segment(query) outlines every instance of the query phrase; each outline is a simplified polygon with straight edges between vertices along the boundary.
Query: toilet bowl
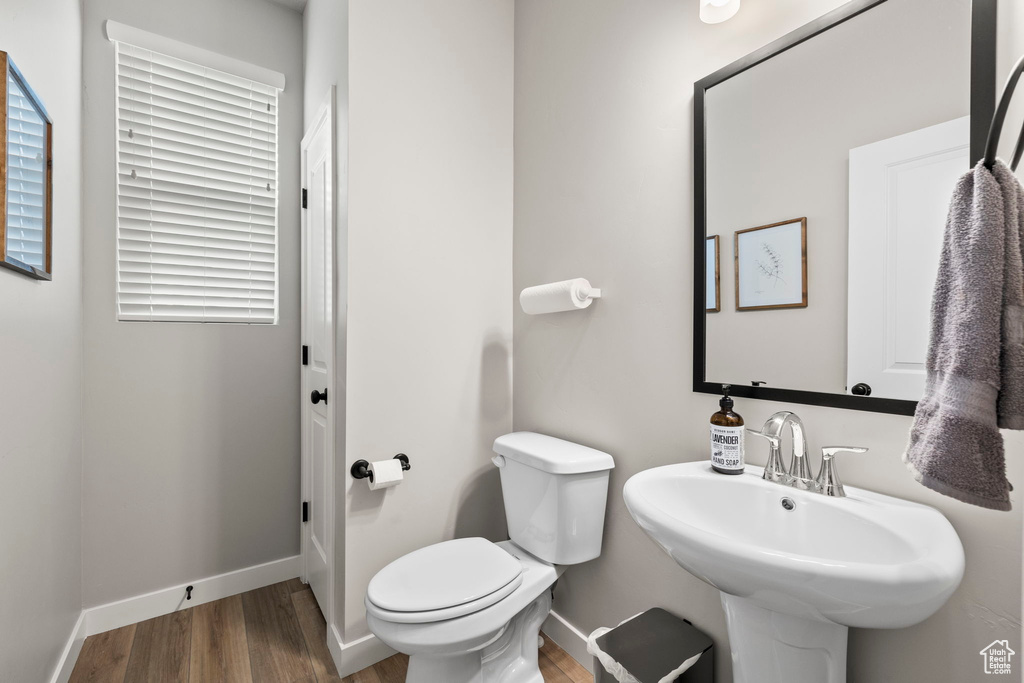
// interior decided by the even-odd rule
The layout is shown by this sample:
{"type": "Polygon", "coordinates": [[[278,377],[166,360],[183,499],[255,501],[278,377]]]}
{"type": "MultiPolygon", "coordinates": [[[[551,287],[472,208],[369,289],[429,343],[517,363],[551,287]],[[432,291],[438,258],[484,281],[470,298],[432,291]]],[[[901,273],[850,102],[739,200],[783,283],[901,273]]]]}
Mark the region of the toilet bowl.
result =
{"type": "Polygon", "coordinates": [[[481,538],[458,539],[427,546],[395,560],[376,574],[368,586],[365,602],[368,626],[377,637],[391,647],[410,656],[407,683],[543,683],[537,658],[539,628],[551,609],[552,587],[566,566],[593,559],[600,554],[609,471],[615,465],[608,454],[562,440],[530,432],[516,432],[496,439],[494,465],[499,466],[510,539],[496,544],[481,538]]]}

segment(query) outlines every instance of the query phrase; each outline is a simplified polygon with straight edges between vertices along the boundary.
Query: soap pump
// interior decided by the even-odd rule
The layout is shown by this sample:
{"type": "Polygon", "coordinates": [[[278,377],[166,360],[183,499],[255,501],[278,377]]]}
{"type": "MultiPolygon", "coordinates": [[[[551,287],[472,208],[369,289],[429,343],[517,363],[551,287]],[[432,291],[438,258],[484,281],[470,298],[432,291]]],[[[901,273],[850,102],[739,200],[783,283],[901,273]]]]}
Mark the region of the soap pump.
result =
{"type": "Polygon", "coordinates": [[[723,396],[720,400],[720,410],[712,415],[710,421],[711,465],[715,471],[724,474],[742,474],[745,466],[744,433],[744,420],[739,414],[733,411],[734,402],[730,395],[731,385],[722,384],[723,396]]]}

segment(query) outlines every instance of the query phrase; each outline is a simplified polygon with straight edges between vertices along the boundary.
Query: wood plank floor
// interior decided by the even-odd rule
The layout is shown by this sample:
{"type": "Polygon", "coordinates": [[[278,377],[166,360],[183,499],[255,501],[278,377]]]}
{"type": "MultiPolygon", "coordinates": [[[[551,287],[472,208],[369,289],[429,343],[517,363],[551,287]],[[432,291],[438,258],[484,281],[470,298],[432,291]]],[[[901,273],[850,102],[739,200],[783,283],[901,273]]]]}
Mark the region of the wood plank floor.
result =
{"type": "Polygon", "coordinates": [[[85,641],[70,680],[74,683],[337,683],[341,680],[327,649],[325,621],[309,588],[296,579],[276,584],[89,637],[85,641]]]}
{"type": "MultiPolygon", "coordinates": [[[[329,683],[404,683],[409,658],[401,653],[341,680],[326,645],[326,624],[309,587],[294,579],[88,637],[77,660],[69,683],[329,683]]],[[[585,669],[548,638],[538,654],[545,683],[592,683],[593,679],[585,669]]]]}
{"type": "MultiPolygon", "coordinates": [[[[541,671],[545,683],[593,683],[593,677],[584,667],[548,638],[544,635],[544,644],[538,654],[541,671]]],[[[408,657],[400,653],[344,678],[342,683],[404,683],[408,664],[408,657]]]]}

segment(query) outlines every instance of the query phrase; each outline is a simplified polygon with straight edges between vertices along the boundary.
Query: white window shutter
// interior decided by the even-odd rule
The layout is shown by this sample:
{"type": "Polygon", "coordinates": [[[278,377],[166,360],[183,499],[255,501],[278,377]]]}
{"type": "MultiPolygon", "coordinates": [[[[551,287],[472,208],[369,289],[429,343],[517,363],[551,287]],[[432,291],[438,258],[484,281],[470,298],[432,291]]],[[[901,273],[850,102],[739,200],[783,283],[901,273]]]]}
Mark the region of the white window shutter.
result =
{"type": "Polygon", "coordinates": [[[42,269],[46,269],[44,247],[45,240],[46,180],[46,123],[40,115],[17,79],[10,71],[7,76],[7,181],[6,234],[8,254],[27,265],[42,269]]]}
{"type": "Polygon", "coordinates": [[[120,42],[117,46],[117,243],[118,255],[117,294],[118,320],[259,323],[277,322],[277,88],[120,42]]]}

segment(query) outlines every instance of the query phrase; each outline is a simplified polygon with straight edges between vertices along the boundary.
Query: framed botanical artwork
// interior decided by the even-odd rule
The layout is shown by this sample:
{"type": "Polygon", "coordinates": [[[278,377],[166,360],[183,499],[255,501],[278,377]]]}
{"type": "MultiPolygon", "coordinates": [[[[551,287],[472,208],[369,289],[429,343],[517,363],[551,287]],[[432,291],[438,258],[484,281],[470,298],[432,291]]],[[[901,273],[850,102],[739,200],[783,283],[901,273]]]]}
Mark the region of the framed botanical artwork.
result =
{"type": "Polygon", "coordinates": [[[719,235],[706,238],[705,277],[706,312],[717,312],[721,311],[720,286],[720,256],[719,235]]]}
{"type": "Polygon", "coordinates": [[[749,311],[806,307],[808,303],[807,250],[807,219],[803,217],[735,232],[734,248],[736,291],[736,310],[749,311]]]}
{"type": "Polygon", "coordinates": [[[0,69],[3,73],[0,85],[0,156],[0,265],[36,279],[50,280],[52,271],[52,123],[42,103],[5,51],[0,51],[0,69]]]}

